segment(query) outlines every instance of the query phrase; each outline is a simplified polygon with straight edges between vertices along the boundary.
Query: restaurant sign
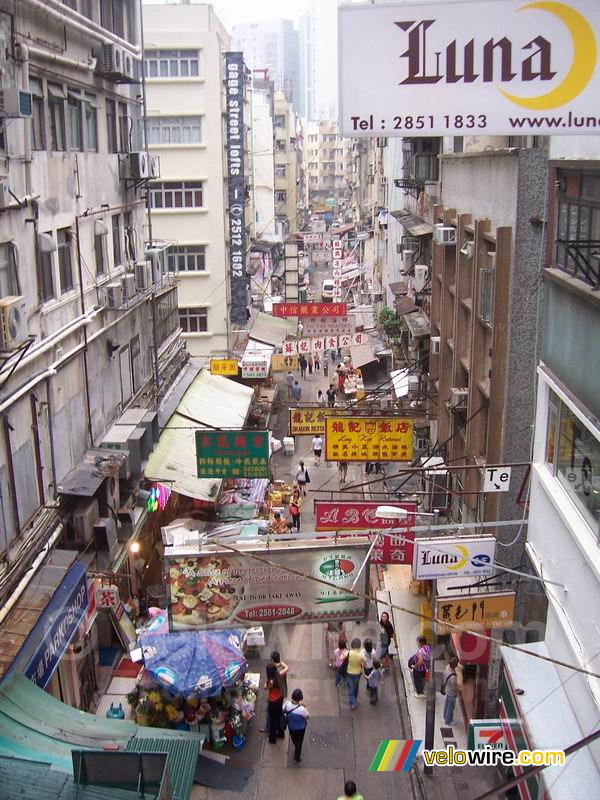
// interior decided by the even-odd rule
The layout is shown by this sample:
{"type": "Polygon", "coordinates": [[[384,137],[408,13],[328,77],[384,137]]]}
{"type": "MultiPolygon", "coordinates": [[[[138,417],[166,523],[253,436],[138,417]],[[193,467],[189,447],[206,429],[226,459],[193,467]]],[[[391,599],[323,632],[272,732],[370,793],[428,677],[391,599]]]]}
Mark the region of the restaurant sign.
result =
{"type": "Polygon", "coordinates": [[[307,317],[330,316],[346,316],[347,312],[347,307],[345,303],[302,303],[293,302],[289,303],[273,303],[273,317],[287,317],[294,316],[307,317]]]}
{"type": "MultiPolygon", "coordinates": [[[[239,555],[217,550],[201,555],[185,555],[167,554],[165,558],[165,582],[168,587],[170,631],[196,630],[207,628],[224,628],[238,625],[253,626],[259,624],[291,621],[316,622],[347,619],[362,620],[366,618],[366,604],[365,599],[349,593],[368,551],[368,541],[353,539],[339,543],[336,547],[327,546],[271,548],[248,549],[239,555]],[[275,562],[276,566],[252,558],[252,552],[275,562]],[[315,582],[314,578],[327,581],[329,585],[315,582]]],[[[361,574],[355,591],[366,593],[369,570],[368,566],[361,574]]]]}
{"type": "Polygon", "coordinates": [[[325,429],[325,418],[335,412],[334,409],[315,406],[314,407],[294,408],[289,409],[289,436],[304,435],[312,435],[323,434],[325,429]]]}
{"type": "Polygon", "coordinates": [[[271,367],[273,372],[284,372],[298,370],[299,366],[299,358],[297,353],[293,352],[288,354],[272,354],[271,367]]]}
{"type": "Polygon", "coordinates": [[[387,417],[367,417],[350,419],[338,416],[325,419],[325,461],[408,461],[412,460],[413,444],[413,423],[411,418],[387,417]]]}
{"type": "Polygon", "coordinates": [[[478,631],[512,627],[514,618],[515,593],[510,591],[505,593],[469,595],[457,597],[436,597],[434,615],[440,622],[436,624],[436,635],[444,635],[454,631],[450,624],[465,630],[478,631]]]}
{"type": "Polygon", "coordinates": [[[227,478],[232,477],[269,478],[269,431],[246,431],[198,430],[196,436],[197,478],[227,478]]]}
{"type": "Polygon", "coordinates": [[[493,574],[496,540],[494,536],[490,536],[455,539],[435,538],[419,539],[415,548],[415,557],[413,567],[413,576],[415,580],[428,580],[440,578],[475,577],[493,574]]]}
{"type": "Polygon", "coordinates": [[[231,376],[237,376],[238,372],[238,361],[235,359],[224,359],[210,358],[210,371],[212,375],[231,376]]]}
{"type": "Polygon", "coordinates": [[[308,337],[314,337],[331,335],[332,336],[338,336],[342,334],[351,334],[354,329],[354,321],[347,316],[336,316],[332,317],[309,317],[304,320],[304,335],[308,337]]]}
{"type": "Polygon", "coordinates": [[[263,356],[256,357],[244,357],[241,363],[243,379],[264,379],[268,376],[269,370],[269,362],[267,358],[263,356]]]}
{"type": "Polygon", "coordinates": [[[373,501],[339,501],[335,502],[316,500],[315,505],[315,531],[324,531],[371,529],[400,528],[411,529],[415,523],[416,503],[390,503],[395,508],[406,509],[408,517],[400,519],[384,519],[376,516],[375,512],[380,503],[373,501]]]}

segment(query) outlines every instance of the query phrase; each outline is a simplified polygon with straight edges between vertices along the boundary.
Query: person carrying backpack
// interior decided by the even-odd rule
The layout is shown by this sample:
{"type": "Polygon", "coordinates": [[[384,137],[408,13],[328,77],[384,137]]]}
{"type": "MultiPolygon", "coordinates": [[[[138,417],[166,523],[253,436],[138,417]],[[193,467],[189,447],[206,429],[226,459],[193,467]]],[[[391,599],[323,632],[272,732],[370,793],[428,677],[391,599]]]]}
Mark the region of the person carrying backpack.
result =
{"type": "Polygon", "coordinates": [[[338,688],[347,675],[348,658],[349,652],[346,647],[346,639],[340,636],[338,643],[338,646],[334,652],[336,673],[335,684],[336,688],[338,688]]]}
{"type": "Polygon", "coordinates": [[[426,696],[424,692],[426,674],[430,667],[430,656],[431,648],[428,644],[425,636],[420,636],[417,638],[418,650],[409,660],[409,667],[412,671],[415,694],[417,698],[422,699],[426,696]]]}
{"type": "Polygon", "coordinates": [[[308,720],[310,716],[303,702],[303,692],[299,689],[295,689],[292,694],[291,699],[286,701],[283,706],[283,712],[286,718],[290,737],[294,745],[294,762],[298,764],[302,760],[301,755],[302,747],[308,720]]]}
{"type": "Polygon", "coordinates": [[[453,724],[453,717],[460,686],[462,685],[462,666],[456,656],[452,656],[449,660],[448,664],[444,670],[442,678],[441,693],[445,698],[443,713],[444,724],[448,726],[453,724]]]}

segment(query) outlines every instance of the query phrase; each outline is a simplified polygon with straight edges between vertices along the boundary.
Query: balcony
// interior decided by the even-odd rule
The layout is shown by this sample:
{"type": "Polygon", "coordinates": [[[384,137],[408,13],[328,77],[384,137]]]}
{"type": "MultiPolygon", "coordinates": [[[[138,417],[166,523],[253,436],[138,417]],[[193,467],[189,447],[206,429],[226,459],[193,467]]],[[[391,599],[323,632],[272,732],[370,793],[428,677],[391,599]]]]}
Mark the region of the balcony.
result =
{"type": "Polygon", "coordinates": [[[564,271],[573,277],[585,282],[596,291],[600,289],[600,240],[576,240],[556,239],[556,267],[564,271]]]}

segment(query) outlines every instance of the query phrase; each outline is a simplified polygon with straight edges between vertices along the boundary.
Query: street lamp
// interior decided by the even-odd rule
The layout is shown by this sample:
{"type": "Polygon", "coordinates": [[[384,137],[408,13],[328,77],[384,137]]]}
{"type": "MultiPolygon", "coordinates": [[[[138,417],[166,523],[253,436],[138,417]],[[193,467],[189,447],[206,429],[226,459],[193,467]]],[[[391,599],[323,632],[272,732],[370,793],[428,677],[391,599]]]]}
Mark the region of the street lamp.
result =
{"type": "Polygon", "coordinates": [[[413,512],[401,507],[381,505],[377,507],[375,511],[375,517],[382,519],[403,519],[413,513],[417,516],[437,517],[439,512],[436,510],[434,513],[417,511],[413,512]]]}

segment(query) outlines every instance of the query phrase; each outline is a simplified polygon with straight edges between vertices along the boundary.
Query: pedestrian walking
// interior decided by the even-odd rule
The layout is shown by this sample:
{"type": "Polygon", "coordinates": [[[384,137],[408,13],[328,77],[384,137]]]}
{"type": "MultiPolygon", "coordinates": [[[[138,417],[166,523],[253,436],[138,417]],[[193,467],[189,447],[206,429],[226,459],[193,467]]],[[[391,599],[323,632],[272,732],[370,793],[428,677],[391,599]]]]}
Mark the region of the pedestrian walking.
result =
{"type": "Polygon", "coordinates": [[[277,738],[284,738],[284,734],[281,728],[281,719],[283,703],[283,696],[279,684],[278,672],[274,663],[270,662],[266,667],[266,681],[264,687],[268,694],[268,723],[269,743],[276,743],[277,738]]]}
{"type": "Polygon", "coordinates": [[[363,644],[362,653],[365,663],[363,671],[367,678],[372,671],[375,658],[375,653],[372,642],[371,638],[365,638],[363,644]]]}
{"type": "Polygon", "coordinates": [[[338,645],[334,652],[336,674],[335,683],[337,689],[344,679],[346,679],[349,652],[346,646],[346,638],[341,636],[338,638],[338,645]]]}
{"type": "Polygon", "coordinates": [[[313,437],[312,443],[312,447],[315,459],[315,465],[319,467],[321,457],[323,444],[323,440],[319,434],[318,434],[313,437]]]}
{"type": "Polygon", "coordinates": [[[321,389],[319,389],[317,393],[317,405],[320,407],[324,407],[326,404],[326,398],[321,389]]]}
{"type": "Polygon", "coordinates": [[[279,687],[284,699],[288,696],[287,679],[287,675],[289,671],[289,666],[281,660],[279,650],[274,650],[271,654],[271,662],[275,665],[278,674],[277,678],[279,687]]]}
{"type": "Polygon", "coordinates": [[[371,705],[376,705],[378,701],[378,693],[379,687],[383,680],[383,672],[381,668],[381,662],[377,659],[373,659],[373,667],[367,677],[367,687],[369,692],[371,705]]]}
{"type": "Polygon", "coordinates": [[[292,387],[294,383],[294,376],[292,372],[288,371],[286,378],[287,390],[287,394],[288,398],[292,398],[292,387]]]}
{"type": "Polygon", "coordinates": [[[425,636],[418,636],[417,641],[418,649],[409,660],[409,667],[412,671],[415,694],[417,698],[422,699],[426,696],[424,691],[426,676],[430,666],[430,656],[431,648],[428,644],[425,636]]]}
{"type": "Polygon", "coordinates": [[[349,703],[351,710],[355,710],[358,702],[358,695],[360,679],[364,666],[364,659],[361,650],[361,642],[359,638],[354,638],[351,643],[351,648],[347,657],[348,665],[347,663],[346,680],[348,687],[349,703]]]}
{"type": "Polygon", "coordinates": [[[292,694],[291,699],[286,701],[283,706],[283,711],[286,715],[289,733],[291,739],[294,745],[294,762],[298,763],[302,761],[301,755],[303,742],[308,721],[310,716],[303,702],[303,692],[299,689],[295,689],[292,694]]]}
{"type": "Polygon", "coordinates": [[[357,793],[357,789],[356,785],[354,781],[348,780],[350,781],[346,781],[344,788],[344,795],[339,797],[337,800],[364,800],[363,796],[357,793]]]}
{"type": "Polygon", "coordinates": [[[346,482],[348,467],[348,461],[339,461],[338,466],[339,480],[340,484],[345,484],[346,482]]]}
{"type": "Polygon", "coordinates": [[[293,491],[289,506],[289,510],[292,520],[292,528],[296,528],[298,534],[300,530],[300,513],[302,501],[299,488],[293,491]]]}
{"type": "Polygon", "coordinates": [[[307,360],[309,375],[313,375],[314,360],[312,354],[308,354],[307,360]]]}
{"type": "Polygon", "coordinates": [[[331,621],[324,623],[326,646],[326,650],[329,669],[335,669],[335,665],[336,657],[335,652],[339,644],[340,639],[343,639],[344,644],[346,640],[345,625],[344,621],[331,621]]]}
{"type": "Polygon", "coordinates": [[[303,461],[300,461],[298,469],[295,476],[296,481],[302,492],[305,497],[306,495],[306,485],[310,483],[310,477],[307,469],[305,466],[303,461]]]}
{"type": "Polygon", "coordinates": [[[293,384],[291,388],[291,394],[292,398],[295,402],[299,402],[301,400],[302,392],[301,388],[297,379],[293,384]]]}
{"type": "Polygon", "coordinates": [[[333,384],[330,384],[326,392],[327,399],[327,403],[329,407],[333,408],[335,404],[336,394],[333,384]]]}
{"type": "Polygon", "coordinates": [[[329,368],[329,364],[325,353],[323,360],[323,373],[325,377],[328,377],[329,368]]]}
{"type": "Polygon", "coordinates": [[[301,322],[299,322],[297,328],[298,338],[301,338],[303,333],[304,327],[303,323],[301,322]]]}
{"type": "Polygon", "coordinates": [[[397,650],[397,641],[395,632],[388,613],[382,611],[380,618],[380,640],[378,654],[378,658],[382,661],[384,669],[387,671],[391,663],[391,657],[389,653],[389,648],[392,641],[394,642],[397,650]]]}
{"type": "Polygon", "coordinates": [[[306,373],[308,365],[308,363],[306,358],[303,353],[299,360],[299,364],[301,376],[304,380],[306,377],[306,373]]]}
{"type": "Polygon", "coordinates": [[[332,363],[335,363],[336,357],[336,349],[334,348],[332,348],[330,354],[332,363]]]}
{"type": "Polygon", "coordinates": [[[455,655],[449,659],[448,665],[445,667],[442,678],[441,694],[445,696],[443,715],[444,724],[448,726],[454,724],[453,716],[460,687],[462,684],[462,666],[455,655]]]}
{"type": "Polygon", "coordinates": [[[314,355],[314,366],[316,373],[320,372],[320,358],[318,353],[317,351],[314,355]]]}

